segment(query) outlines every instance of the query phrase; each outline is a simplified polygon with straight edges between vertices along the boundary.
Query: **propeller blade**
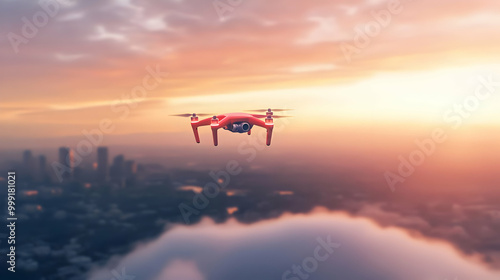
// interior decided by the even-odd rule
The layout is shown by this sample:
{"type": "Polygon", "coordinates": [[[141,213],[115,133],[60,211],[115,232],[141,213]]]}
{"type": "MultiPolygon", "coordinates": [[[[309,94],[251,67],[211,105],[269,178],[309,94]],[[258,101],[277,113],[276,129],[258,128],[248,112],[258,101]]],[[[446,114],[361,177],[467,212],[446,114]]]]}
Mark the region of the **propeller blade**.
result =
{"type": "MultiPolygon", "coordinates": [[[[295,109],[272,109],[271,107],[271,111],[276,112],[281,112],[293,110],[295,109]]],[[[247,112],[256,111],[268,111],[268,109],[257,109],[253,110],[246,110],[247,112]]]]}
{"type": "MultiPolygon", "coordinates": [[[[266,115],[252,114],[253,117],[260,118],[265,118],[268,116],[266,115]]],[[[294,117],[292,116],[286,116],[276,115],[271,116],[274,118],[283,118],[294,117]]]]}
{"type": "MultiPolygon", "coordinates": [[[[185,114],[180,114],[168,115],[170,116],[185,117],[190,117],[194,115],[191,113],[187,113],[185,114]]],[[[203,113],[201,114],[195,114],[199,117],[208,116],[212,116],[215,114],[209,114],[203,113]]]]}

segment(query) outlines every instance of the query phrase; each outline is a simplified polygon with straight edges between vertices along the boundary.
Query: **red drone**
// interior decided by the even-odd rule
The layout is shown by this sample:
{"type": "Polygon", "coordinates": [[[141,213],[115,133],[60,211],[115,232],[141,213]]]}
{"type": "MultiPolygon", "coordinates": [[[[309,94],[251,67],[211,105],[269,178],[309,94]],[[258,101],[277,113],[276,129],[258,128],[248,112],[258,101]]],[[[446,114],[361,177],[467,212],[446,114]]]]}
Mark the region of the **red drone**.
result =
{"type": "MultiPolygon", "coordinates": [[[[249,136],[254,125],[267,129],[267,138],[266,143],[268,147],[271,143],[272,133],[274,126],[273,119],[287,117],[285,116],[275,116],[270,108],[267,110],[263,109],[261,110],[251,110],[254,111],[266,111],[266,115],[243,113],[231,113],[219,115],[215,115],[211,118],[207,118],[199,121],[199,116],[212,115],[210,114],[182,114],[174,115],[172,116],[187,117],[191,117],[191,124],[194,134],[196,142],[200,144],[200,140],[198,131],[198,127],[210,125],[212,130],[214,146],[218,146],[218,136],[217,131],[221,128],[236,133],[248,133],[249,136]],[[265,121],[260,119],[265,118],[265,121]]],[[[288,109],[276,109],[273,111],[285,111],[288,109]]]]}

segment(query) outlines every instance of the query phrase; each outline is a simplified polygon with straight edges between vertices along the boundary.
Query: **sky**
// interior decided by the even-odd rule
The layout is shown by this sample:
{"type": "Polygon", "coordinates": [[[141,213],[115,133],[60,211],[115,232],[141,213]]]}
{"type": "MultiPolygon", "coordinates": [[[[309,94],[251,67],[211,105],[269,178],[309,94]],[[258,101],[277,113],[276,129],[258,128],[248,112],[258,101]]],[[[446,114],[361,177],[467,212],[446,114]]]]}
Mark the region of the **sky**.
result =
{"type": "MultiPolygon", "coordinates": [[[[167,115],[190,112],[222,113],[257,108],[294,108],[297,128],[304,131],[321,129],[324,124],[316,120],[359,126],[373,124],[382,127],[396,123],[442,124],[444,112],[474,92],[479,83],[478,76],[496,78],[500,63],[498,28],[499,2],[492,0],[468,1],[381,1],[377,0],[333,1],[316,0],[308,1],[233,1],[233,7],[222,1],[134,1],[130,0],[86,1],[47,1],[53,4],[45,6],[33,1],[2,0],[0,12],[0,57],[2,64],[0,71],[0,135],[8,146],[20,146],[30,140],[81,135],[83,130],[98,128],[101,120],[110,118],[117,127],[111,134],[158,133],[186,132],[186,124],[167,115]]],[[[498,127],[500,97],[498,93],[482,103],[468,123],[498,127]]]]}
{"type": "Polygon", "coordinates": [[[379,175],[385,171],[396,172],[401,163],[400,157],[408,159],[413,151],[420,149],[415,143],[429,138],[436,129],[444,131],[446,141],[439,144],[420,171],[424,181],[414,182],[474,187],[495,185],[497,178],[493,166],[500,164],[500,150],[496,144],[500,139],[500,71],[499,2],[492,0],[466,1],[388,1],[376,0],[336,1],[317,0],[235,1],[134,1],[130,0],[37,2],[0,0],[0,98],[0,156],[19,160],[23,149],[34,149],[36,153],[47,153],[50,160],[55,160],[59,145],[76,149],[81,142],[91,138],[98,139],[93,147],[103,145],[122,148],[111,149],[112,157],[121,149],[136,157],[179,154],[186,151],[184,164],[192,164],[194,155],[203,158],[218,157],[223,163],[248,139],[263,141],[258,135],[247,136],[221,132],[218,150],[214,151],[208,130],[200,129],[201,145],[195,145],[188,119],[175,118],[169,115],[183,113],[201,113],[218,114],[260,108],[292,108],[286,114],[294,117],[275,121],[277,126],[269,152],[303,164],[318,163],[328,169],[336,164],[379,175]]]}

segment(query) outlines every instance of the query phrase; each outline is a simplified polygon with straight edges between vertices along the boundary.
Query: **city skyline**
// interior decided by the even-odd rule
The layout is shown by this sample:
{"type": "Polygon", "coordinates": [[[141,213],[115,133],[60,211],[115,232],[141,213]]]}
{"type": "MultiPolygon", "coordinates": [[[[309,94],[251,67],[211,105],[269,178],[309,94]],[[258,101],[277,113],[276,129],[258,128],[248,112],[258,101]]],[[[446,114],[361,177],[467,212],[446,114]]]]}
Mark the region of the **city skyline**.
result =
{"type": "Polygon", "coordinates": [[[137,171],[137,167],[135,161],[129,159],[125,160],[124,154],[117,154],[113,159],[113,163],[109,166],[108,151],[108,147],[102,146],[98,146],[95,155],[95,159],[93,162],[90,156],[87,156],[87,162],[90,158],[92,165],[82,165],[80,161],[76,166],[75,163],[73,149],[66,147],[58,147],[57,159],[47,165],[47,160],[46,156],[42,154],[38,155],[38,162],[30,149],[24,150],[18,165],[14,165],[14,170],[20,169],[22,175],[26,176],[27,182],[38,182],[53,183],[57,184],[77,179],[80,181],[103,183],[111,181],[121,181],[132,177],[137,171]],[[84,170],[90,168],[93,172],[90,177],[84,178],[75,178],[75,170],[84,170]]]}

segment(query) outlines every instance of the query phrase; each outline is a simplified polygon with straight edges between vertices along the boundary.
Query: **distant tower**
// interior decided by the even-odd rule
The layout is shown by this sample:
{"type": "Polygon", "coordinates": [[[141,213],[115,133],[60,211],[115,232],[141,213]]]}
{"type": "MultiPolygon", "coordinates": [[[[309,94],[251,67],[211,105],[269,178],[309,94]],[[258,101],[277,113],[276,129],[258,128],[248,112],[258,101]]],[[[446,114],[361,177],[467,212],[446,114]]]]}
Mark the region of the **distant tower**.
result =
{"type": "Polygon", "coordinates": [[[71,179],[73,175],[74,161],[73,155],[73,151],[69,148],[65,147],[61,147],[60,149],[59,147],[59,163],[64,166],[68,168],[61,176],[64,179],[71,179]]]}
{"type": "Polygon", "coordinates": [[[125,173],[124,171],[125,177],[125,185],[127,186],[131,186],[135,185],[136,177],[135,175],[137,171],[137,164],[132,160],[127,160],[125,163],[125,173]]]}
{"type": "Polygon", "coordinates": [[[135,162],[136,161],[131,160],[127,160],[125,163],[125,176],[128,177],[134,176],[137,171],[137,166],[135,162]]]}
{"type": "Polygon", "coordinates": [[[44,182],[48,180],[47,171],[47,161],[45,156],[44,155],[40,155],[39,157],[38,180],[44,182]]]}
{"type": "Polygon", "coordinates": [[[124,183],[125,176],[124,175],[125,167],[125,163],[124,156],[122,155],[117,155],[113,160],[113,164],[111,168],[110,173],[112,180],[122,186],[124,183]]]}
{"type": "Polygon", "coordinates": [[[33,156],[32,157],[32,153],[31,150],[25,150],[23,153],[23,163],[26,167],[27,165],[33,156]]]}
{"type": "Polygon", "coordinates": [[[107,180],[108,174],[108,148],[106,147],[98,147],[97,154],[97,179],[99,182],[103,182],[107,180]]]}
{"type": "Polygon", "coordinates": [[[25,150],[23,153],[23,169],[25,170],[26,174],[29,179],[34,179],[34,177],[36,173],[36,166],[35,159],[33,156],[31,151],[29,150],[25,150]]]}

